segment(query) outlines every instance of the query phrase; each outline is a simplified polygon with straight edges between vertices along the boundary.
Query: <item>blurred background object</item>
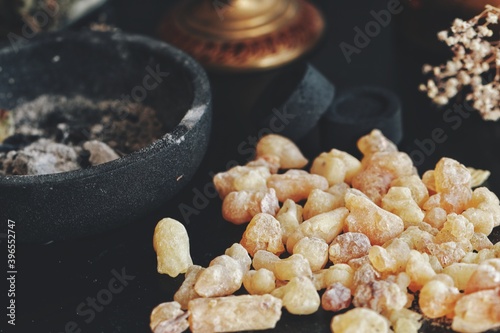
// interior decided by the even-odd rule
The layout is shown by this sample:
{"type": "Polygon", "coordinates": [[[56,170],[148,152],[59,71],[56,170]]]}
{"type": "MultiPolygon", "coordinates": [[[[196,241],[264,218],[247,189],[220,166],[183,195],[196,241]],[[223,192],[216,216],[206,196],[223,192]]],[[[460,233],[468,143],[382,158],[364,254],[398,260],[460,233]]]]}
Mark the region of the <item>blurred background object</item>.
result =
{"type": "Polygon", "coordinates": [[[21,38],[30,38],[35,34],[40,32],[61,29],[77,21],[103,5],[108,0],[0,0],[0,39],[8,38],[10,41],[21,38]]]}
{"type": "Polygon", "coordinates": [[[179,3],[162,21],[159,34],[161,38],[182,49],[190,54],[207,68],[228,71],[248,71],[278,67],[294,60],[311,50],[317,43],[324,29],[324,21],[318,10],[310,3],[304,0],[186,0],[179,3]]]}
{"type": "Polygon", "coordinates": [[[332,84],[308,62],[312,53],[319,45],[325,29],[325,22],[322,14],[312,2],[304,0],[180,0],[167,10],[160,20],[156,33],[159,38],[183,50],[200,62],[209,73],[214,99],[214,132],[219,134],[211,140],[217,140],[228,151],[238,151],[229,145],[240,142],[250,135],[259,136],[270,129],[269,121],[276,117],[276,113],[289,114],[293,120],[280,129],[280,133],[298,141],[309,134],[333,100],[334,93],[332,84]]]}

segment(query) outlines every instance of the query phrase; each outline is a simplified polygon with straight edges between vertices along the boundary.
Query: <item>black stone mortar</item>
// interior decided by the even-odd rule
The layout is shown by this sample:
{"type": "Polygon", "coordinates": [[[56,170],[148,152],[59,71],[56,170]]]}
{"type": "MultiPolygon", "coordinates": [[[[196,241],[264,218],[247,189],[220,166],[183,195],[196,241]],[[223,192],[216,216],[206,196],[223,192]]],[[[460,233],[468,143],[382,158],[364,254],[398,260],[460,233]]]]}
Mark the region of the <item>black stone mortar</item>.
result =
{"type": "Polygon", "coordinates": [[[157,111],[167,130],[163,137],[144,148],[111,162],[80,170],[54,174],[34,176],[0,176],[0,224],[5,231],[8,219],[15,221],[17,239],[26,242],[44,242],[69,239],[103,232],[137,219],[168,200],[187,184],[199,166],[207,147],[211,125],[211,94],[208,79],[203,69],[189,56],[168,44],[146,37],[116,32],[63,32],[39,35],[23,45],[0,49],[0,108],[11,109],[24,102],[31,101],[41,95],[61,95],[71,97],[78,95],[97,101],[123,99],[134,92],[146,91],[146,96],[141,102],[157,111]],[[144,81],[147,75],[152,76],[151,71],[158,73],[169,73],[160,75],[161,82],[153,88],[154,78],[144,81]]]}

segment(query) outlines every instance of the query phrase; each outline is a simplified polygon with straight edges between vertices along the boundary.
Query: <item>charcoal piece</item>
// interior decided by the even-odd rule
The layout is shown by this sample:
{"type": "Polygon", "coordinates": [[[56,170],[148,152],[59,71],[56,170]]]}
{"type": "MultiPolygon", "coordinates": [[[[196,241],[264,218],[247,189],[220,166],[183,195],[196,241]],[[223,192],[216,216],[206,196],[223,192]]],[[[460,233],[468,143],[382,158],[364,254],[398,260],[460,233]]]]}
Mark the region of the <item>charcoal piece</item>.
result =
{"type": "Polygon", "coordinates": [[[90,159],[90,151],[89,151],[85,149],[81,149],[78,155],[77,160],[78,164],[83,168],[88,168],[88,167],[92,166],[89,159],[90,159]]]}
{"type": "Polygon", "coordinates": [[[70,128],[68,135],[68,139],[67,139],[70,143],[77,144],[86,141],[90,139],[90,133],[91,135],[90,128],[86,125],[78,125],[70,128]]]}
{"type": "MultiPolygon", "coordinates": [[[[0,153],[6,153],[10,151],[17,150],[18,148],[18,146],[16,146],[9,144],[0,144],[0,153]]],[[[0,158],[0,163],[1,161],[1,156],[0,158]]]]}
{"type": "Polygon", "coordinates": [[[41,121],[41,124],[40,124],[42,128],[48,128],[55,127],[59,124],[68,122],[67,113],[65,113],[61,110],[54,110],[54,111],[46,115],[45,119],[41,121]]]}
{"type": "Polygon", "coordinates": [[[34,135],[28,134],[16,133],[11,136],[7,138],[3,141],[3,145],[8,145],[13,146],[16,150],[23,147],[35,142],[40,139],[40,135],[34,135]]]}
{"type": "Polygon", "coordinates": [[[323,150],[328,150],[335,148],[345,151],[359,157],[360,155],[356,145],[358,139],[367,134],[375,128],[381,130],[384,135],[396,144],[400,143],[403,135],[401,103],[397,95],[390,90],[378,87],[366,86],[362,86],[346,90],[340,93],[334,101],[320,123],[321,139],[323,150]]]}

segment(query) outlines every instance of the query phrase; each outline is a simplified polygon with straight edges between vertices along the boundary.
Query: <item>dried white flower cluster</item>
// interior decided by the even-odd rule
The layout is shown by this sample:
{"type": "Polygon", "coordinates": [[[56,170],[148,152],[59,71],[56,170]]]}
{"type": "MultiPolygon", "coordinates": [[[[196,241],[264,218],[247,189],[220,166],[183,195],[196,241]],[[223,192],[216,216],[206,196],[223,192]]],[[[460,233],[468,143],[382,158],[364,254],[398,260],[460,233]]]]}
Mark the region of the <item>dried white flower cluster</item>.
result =
{"type": "Polygon", "coordinates": [[[472,102],[473,107],[478,110],[484,120],[500,120],[500,42],[498,38],[498,26],[496,26],[496,37],[491,26],[498,24],[500,16],[500,8],[487,5],[483,12],[468,21],[456,18],[450,30],[438,32],[438,38],[442,41],[446,42],[455,55],[445,64],[435,67],[424,65],[423,72],[432,76],[425,84],[420,84],[420,90],[425,92],[437,105],[445,105],[465,87],[470,86],[465,99],[472,102]]]}

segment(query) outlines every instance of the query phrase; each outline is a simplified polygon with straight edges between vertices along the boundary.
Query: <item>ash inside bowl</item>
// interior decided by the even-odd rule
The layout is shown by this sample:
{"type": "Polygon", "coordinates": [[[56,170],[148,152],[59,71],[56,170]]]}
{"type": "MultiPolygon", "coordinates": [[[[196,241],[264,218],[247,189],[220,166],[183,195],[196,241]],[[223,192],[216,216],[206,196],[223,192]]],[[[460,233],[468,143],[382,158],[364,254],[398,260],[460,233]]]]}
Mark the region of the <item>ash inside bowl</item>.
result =
{"type": "Polygon", "coordinates": [[[32,101],[22,104],[10,111],[3,111],[0,121],[0,134],[4,133],[4,138],[0,137],[0,175],[36,175],[56,173],[74,170],[108,162],[140,149],[160,138],[164,133],[164,127],[155,110],[142,104],[126,102],[118,100],[93,101],[82,96],[71,97],[44,95],[32,101]]]}

